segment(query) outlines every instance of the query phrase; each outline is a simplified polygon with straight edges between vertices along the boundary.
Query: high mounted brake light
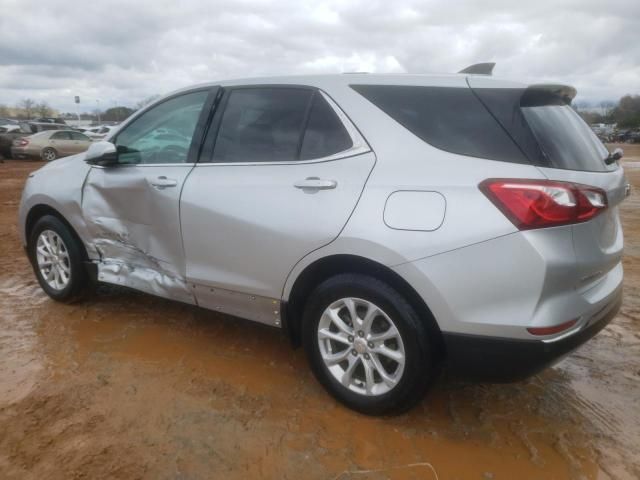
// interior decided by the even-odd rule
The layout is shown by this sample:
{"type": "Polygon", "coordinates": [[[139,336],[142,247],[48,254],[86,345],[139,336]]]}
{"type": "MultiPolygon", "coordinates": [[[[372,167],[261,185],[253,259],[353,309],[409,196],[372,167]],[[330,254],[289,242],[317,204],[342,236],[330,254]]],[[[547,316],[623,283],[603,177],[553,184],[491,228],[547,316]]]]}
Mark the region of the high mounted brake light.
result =
{"type": "Polygon", "coordinates": [[[584,222],[592,219],[607,208],[607,197],[605,191],[599,188],[567,182],[544,180],[503,179],[489,179],[482,182],[479,186],[480,190],[501,210],[518,229],[523,230],[558,226],[584,222]]]}

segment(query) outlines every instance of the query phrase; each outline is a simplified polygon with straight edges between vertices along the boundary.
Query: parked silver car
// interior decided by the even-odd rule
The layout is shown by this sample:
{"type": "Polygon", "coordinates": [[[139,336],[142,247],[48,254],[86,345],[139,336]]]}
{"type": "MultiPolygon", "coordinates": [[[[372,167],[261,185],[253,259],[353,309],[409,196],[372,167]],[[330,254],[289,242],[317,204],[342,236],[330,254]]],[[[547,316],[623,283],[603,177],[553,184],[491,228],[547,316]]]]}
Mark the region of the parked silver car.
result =
{"type": "Polygon", "coordinates": [[[627,192],[623,171],[616,161],[621,153],[610,154],[569,105],[576,90],[563,85],[525,85],[474,74],[430,76],[352,74],[236,80],[182,90],[153,103],[127,120],[107,141],[93,143],[86,153],[53,162],[32,174],[25,186],[20,212],[20,232],[40,285],[54,300],[71,301],[85,292],[89,279],[131,288],[285,329],[295,345],[303,344],[316,377],[335,397],[354,409],[371,414],[399,412],[419,401],[442,361],[453,374],[491,381],[513,380],[532,375],[595,335],[617,313],[621,300],[623,239],[617,208],[627,192]]]}

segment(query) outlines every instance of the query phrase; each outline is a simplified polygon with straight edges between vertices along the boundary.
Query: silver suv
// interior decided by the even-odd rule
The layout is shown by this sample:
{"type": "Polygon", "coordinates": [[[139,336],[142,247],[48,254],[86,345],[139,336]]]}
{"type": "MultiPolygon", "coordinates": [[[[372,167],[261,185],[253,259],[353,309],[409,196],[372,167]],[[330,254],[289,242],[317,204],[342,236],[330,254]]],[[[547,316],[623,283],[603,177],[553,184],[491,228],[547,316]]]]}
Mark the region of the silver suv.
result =
{"type": "Polygon", "coordinates": [[[251,79],[221,82],[178,91],[136,113],[105,141],[93,143],[86,153],[52,162],[29,176],[21,203],[19,229],[39,283],[49,296],[62,302],[77,299],[93,281],[119,285],[282,328],[296,345],[303,344],[316,377],[332,395],[352,408],[372,415],[406,410],[422,397],[441,363],[453,374],[488,381],[508,381],[532,375],[595,335],[616,313],[621,302],[623,237],[617,210],[627,187],[617,152],[610,154],[569,105],[576,91],[564,85],[525,85],[469,73],[440,76],[354,74],[251,79]]]}

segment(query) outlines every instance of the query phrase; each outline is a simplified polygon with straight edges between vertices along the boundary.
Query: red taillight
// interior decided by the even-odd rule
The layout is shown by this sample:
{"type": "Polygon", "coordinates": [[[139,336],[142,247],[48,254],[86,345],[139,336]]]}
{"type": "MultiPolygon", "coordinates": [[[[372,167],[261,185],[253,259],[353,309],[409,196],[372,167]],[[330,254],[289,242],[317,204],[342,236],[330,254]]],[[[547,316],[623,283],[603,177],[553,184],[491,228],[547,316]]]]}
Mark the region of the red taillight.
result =
{"type": "Polygon", "coordinates": [[[558,226],[582,222],[589,220],[607,208],[607,195],[602,189],[573,183],[545,180],[502,179],[489,179],[478,185],[481,191],[521,230],[558,226]]]}
{"type": "Polygon", "coordinates": [[[543,335],[549,335],[559,333],[563,331],[567,330],[573,326],[577,323],[577,318],[558,325],[549,327],[531,327],[526,329],[530,334],[542,336],[543,335]]]}
{"type": "Polygon", "coordinates": [[[14,145],[19,146],[25,146],[29,144],[29,140],[25,138],[21,138],[14,141],[14,145]]]}

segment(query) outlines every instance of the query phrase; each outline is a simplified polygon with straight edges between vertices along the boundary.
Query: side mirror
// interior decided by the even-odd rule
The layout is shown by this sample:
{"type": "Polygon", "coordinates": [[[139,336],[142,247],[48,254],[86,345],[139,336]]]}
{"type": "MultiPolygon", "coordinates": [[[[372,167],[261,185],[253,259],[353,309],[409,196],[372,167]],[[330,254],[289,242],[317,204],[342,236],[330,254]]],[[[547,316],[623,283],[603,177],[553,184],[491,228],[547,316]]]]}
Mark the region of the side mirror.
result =
{"type": "Polygon", "coordinates": [[[617,161],[620,160],[623,156],[624,153],[622,148],[616,148],[613,152],[612,157],[615,160],[613,161],[617,161]]]}
{"type": "Polygon", "coordinates": [[[610,165],[616,162],[622,158],[624,153],[622,149],[620,148],[616,148],[613,152],[609,154],[609,155],[605,160],[606,165],[610,165]]]}
{"type": "Polygon", "coordinates": [[[88,164],[107,167],[110,166],[114,166],[118,164],[118,155],[116,146],[110,142],[104,141],[99,141],[91,144],[86,152],[85,160],[88,164]]]}

